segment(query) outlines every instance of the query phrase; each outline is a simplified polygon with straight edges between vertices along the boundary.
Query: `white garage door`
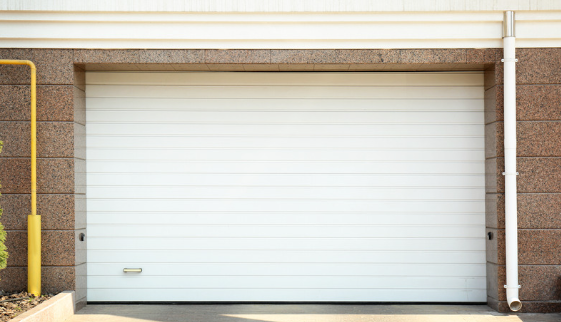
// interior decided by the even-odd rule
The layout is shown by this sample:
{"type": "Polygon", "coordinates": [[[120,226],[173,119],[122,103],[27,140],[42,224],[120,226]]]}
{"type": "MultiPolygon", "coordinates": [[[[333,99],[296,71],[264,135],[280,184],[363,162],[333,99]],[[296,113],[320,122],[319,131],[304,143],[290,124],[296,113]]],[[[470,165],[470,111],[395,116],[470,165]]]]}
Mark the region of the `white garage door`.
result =
{"type": "Polygon", "coordinates": [[[486,302],[484,219],[484,179],[483,74],[475,73],[176,73],[92,72],[87,74],[87,115],[88,301],[318,301],[486,302]],[[142,273],[123,273],[124,268],[142,268],[142,273]]]}

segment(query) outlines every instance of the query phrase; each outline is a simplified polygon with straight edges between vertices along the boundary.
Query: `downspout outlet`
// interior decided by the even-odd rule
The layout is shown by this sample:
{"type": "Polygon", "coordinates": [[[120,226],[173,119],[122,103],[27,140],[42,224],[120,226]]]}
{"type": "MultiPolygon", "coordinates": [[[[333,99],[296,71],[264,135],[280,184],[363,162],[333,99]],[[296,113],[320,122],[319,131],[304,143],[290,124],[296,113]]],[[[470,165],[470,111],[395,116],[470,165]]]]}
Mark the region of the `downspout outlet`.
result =
{"type": "Polygon", "coordinates": [[[522,307],[522,303],[517,299],[511,299],[509,302],[509,308],[513,311],[519,311],[522,307]]]}

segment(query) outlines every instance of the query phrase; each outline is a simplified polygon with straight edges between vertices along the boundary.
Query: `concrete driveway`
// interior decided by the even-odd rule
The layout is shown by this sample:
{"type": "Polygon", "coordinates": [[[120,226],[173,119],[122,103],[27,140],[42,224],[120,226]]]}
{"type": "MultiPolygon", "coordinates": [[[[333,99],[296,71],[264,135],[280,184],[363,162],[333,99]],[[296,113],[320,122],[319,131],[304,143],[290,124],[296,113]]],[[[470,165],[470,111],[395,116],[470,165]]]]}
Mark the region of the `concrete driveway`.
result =
{"type": "Polygon", "coordinates": [[[198,322],[255,322],[259,321],[272,322],[367,322],[371,321],[396,322],[420,322],[431,321],[454,322],[488,321],[507,322],[561,322],[561,314],[504,314],[498,313],[484,305],[314,305],[310,304],[302,305],[283,304],[269,305],[239,305],[89,305],[65,322],[146,322],[153,321],[198,322]]]}

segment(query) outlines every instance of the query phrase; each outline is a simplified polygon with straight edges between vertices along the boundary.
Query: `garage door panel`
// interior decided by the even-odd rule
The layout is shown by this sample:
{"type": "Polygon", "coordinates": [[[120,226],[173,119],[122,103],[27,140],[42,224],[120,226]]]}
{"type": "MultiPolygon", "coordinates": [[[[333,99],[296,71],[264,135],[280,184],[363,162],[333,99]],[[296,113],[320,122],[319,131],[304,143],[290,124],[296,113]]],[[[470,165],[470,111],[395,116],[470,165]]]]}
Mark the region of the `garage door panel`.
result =
{"type": "Polygon", "coordinates": [[[288,97],[306,99],[329,98],[333,99],[378,98],[400,98],[405,99],[409,98],[424,99],[445,98],[468,99],[480,99],[485,97],[478,86],[440,86],[436,87],[420,86],[399,87],[377,86],[370,87],[364,86],[345,86],[345,91],[333,91],[332,87],[318,86],[195,86],[178,86],[174,85],[166,86],[134,85],[116,85],[112,86],[98,85],[88,85],[88,97],[130,97],[157,98],[161,97],[174,98],[206,98],[210,97],[226,99],[249,98],[283,98],[288,97]]]}
{"type": "Polygon", "coordinates": [[[396,173],[400,174],[411,173],[439,173],[455,174],[464,173],[483,174],[483,162],[463,161],[421,162],[405,161],[385,162],[381,161],[359,162],[338,161],[326,162],[308,162],[304,161],[284,162],[233,161],[229,162],[208,161],[204,162],[171,162],[163,163],[139,162],[115,162],[91,161],[88,170],[92,173],[129,173],[133,175],[139,173],[210,173],[214,174],[221,173],[229,174],[244,173],[267,174],[271,173],[280,174],[290,174],[299,173],[308,174],[312,173],[323,174],[349,174],[396,173]]]}
{"type": "Polygon", "coordinates": [[[343,161],[354,161],[358,160],[373,161],[411,160],[428,161],[481,161],[484,157],[484,148],[446,149],[424,149],[416,147],[401,149],[372,149],[330,148],[294,148],[276,149],[271,147],[258,149],[228,148],[215,149],[195,148],[172,149],[162,148],[150,148],[142,147],[134,148],[122,147],[120,148],[91,148],[88,152],[88,159],[95,162],[106,160],[108,154],[112,155],[112,161],[144,161],[169,162],[169,160],[214,161],[227,161],[231,162],[240,161],[330,161],[336,160],[343,161]],[[158,153],[150,153],[156,151],[158,153]]]}
{"type": "Polygon", "coordinates": [[[116,186],[125,185],[140,186],[144,185],[156,187],[164,185],[169,187],[180,186],[258,186],[281,187],[285,186],[346,187],[352,186],[359,187],[387,187],[391,186],[400,187],[475,187],[480,188],[484,187],[484,174],[437,174],[433,173],[425,174],[315,174],[193,174],[171,173],[148,173],[136,174],[132,176],[128,173],[97,173],[89,177],[88,183],[90,187],[103,186],[116,186]]]}
{"type": "Polygon", "coordinates": [[[446,72],[438,73],[430,72],[408,73],[374,73],[370,72],[356,73],[347,73],[343,72],[333,73],[325,73],[319,78],[312,73],[287,72],[281,73],[259,73],[259,78],[254,77],[256,73],[135,73],[133,78],[128,72],[105,72],[101,73],[89,73],[87,83],[95,85],[104,85],[111,84],[116,85],[129,84],[166,86],[171,85],[274,85],[327,85],[334,86],[342,83],[350,85],[370,86],[383,85],[401,85],[405,84],[418,85],[420,82],[427,85],[436,86],[455,84],[477,86],[481,84],[483,77],[482,73],[472,73],[468,74],[455,72],[446,72]],[[463,76],[459,80],[458,75],[463,76]]]}
{"type": "Polygon", "coordinates": [[[450,225],[426,226],[409,226],[404,223],[400,227],[399,231],[394,231],[393,227],[376,224],[372,225],[365,224],[361,225],[248,225],[241,224],[233,225],[151,225],[130,223],[122,225],[114,224],[110,226],[91,224],[88,228],[88,234],[93,237],[106,236],[123,236],[156,237],[160,236],[177,237],[230,237],[234,238],[247,237],[314,237],[333,238],[366,237],[374,236],[379,237],[409,237],[413,238],[437,236],[444,237],[477,237],[481,236],[480,225],[469,225],[454,226],[450,225]]]}
{"type": "Polygon", "coordinates": [[[88,250],[88,261],[96,263],[123,263],[123,267],[141,267],[143,263],[199,263],[203,262],[212,263],[399,263],[406,264],[415,263],[426,264],[433,263],[476,264],[485,262],[485,253],[479,250],[475,251],[387,251],[292,251],[278,250],[274,251],[268,250],[143,250],[139,251],[133,250],[88,250]]]}
{"type": "Polygon", "coordinates": [[[162,105],[157,101],[144,98],[122,97],[113,97],[109,98],[101,97],[94,98],[88,97],[86,101],[88,106],[88,110],[94,113],[109,111],[152,111],[157,104],[160,111],[173,111],[184,112],[188,111],[209,112],[226,112],[230,111],[255,112],[264,111],[264,105],[267,112],[291,111],[306,112],[315,111],[344,112],[387,112],[391,111],[412,112],[462,112],[479,111],[483,110],[482,98],[456,99],[443,98],[431,99],[407,99],[353,98],[352,105],[342,105],[338,99],[318,98],[299,99],[291,98],[263,99],[256,98],[248,99],[240,98],[228,101],[228,104],[222,104],[224,99],[210,97],[202,99],[194,99],[166,98],[166,104],[162,105]],[[377,108],[373,111],[372,104],[376,104],[377,108]],[[413,107],[410,100],[416,101],[413,107]]]}
{"type": "Polygon", "coordinates": [[[302,212],[306,211],[320,212],[318,211],[329,212],[335,211],[342,212],[348,211],[353,212],[358,211],[373,210],[381,212],[404,212],[411,211],[428,213],[432,211],[456,213],[477,212],[482,213],[485,208],[485,201],[442,201],[408,200],[387,201],[383,200],[302,200],[294,199],[289,200],[276,199],[262,200],[256,199],[252,200],[232,199],[218,201],[212,199],[208,200],[204,199],[168,199],[160,205],[149,200],[139,199],[124,200],[120,199],[90,199],[88,203],[88,209],[100,211],[136,212],[147,211],[155,213],[170,211],[217,212],[229,211],[234,212],[248,212],[261,211],[266,208],[281,212],[302,212]]]}
{"type": "MultiPolygon", "coordinates": [[[[486,296],[486,289],[462,289],[458,290],[426,289],[311,289],[304,290],[300,289],[277,289],[273,292],[265,293],[260,289],[211,289],[155,289],[147,292],[143,289],[111,289],[91,289],[88,293],[88,301],[120,301],[124,298],[134,301],[153,301],[154,297],[160,301],[177,302],[179,298],[186,302],[217,301],[252,302],[286,302],[287,297],[293,302],[329,302],[348,301],[352,302],[359,298],[366,302],[481,302],[486,296]]],[[[248,318],[247,314],[239,314],[240,318],[248,318]]]]}
{"type": "MultiPolygon", "coordinates": [[[[283,212],[275,211],[243,212],[239,213],[233,212],[190,212],[186,211],[168,212],[159,212],[156,218],[152,212],[91,212],[92,218],[88,223],[93,224],[126,224],[136,221],[148,224],[174,224],[193,225],[222,223],[223,224],[239,224],[239,218],[244,218],[245,223],[260,224],[314,224],[318,223],[329,224],[361,224],[369,222],[384,225],[400,225],[405,222],[411,225],[425,225],[429,224],[440,225],[480,225],[485,223],[485,215],[478,213],[428,213],[416,212],[398,213],[393,211],[383,212],[361,212],[357,213],[347,212],[283,212]]],[[[122,245],[119,243],[113,246],[122,245]]]]}
{"type": "MultiPolygon", "coordinates": [[[[147,186],[143,187],[133,186],[111,187],[106,186],[98,187],[92,186],[89,192],[88,198],[105,198],[108,194],[117,199],[172,199],[195,198],[230,199],[230,198],[273,199],[278,197],[300,199],[320,199],[329,198],[352,199],[406,199],[415,187],[409,189],[401,187],[362,188],[348,187],[251,187],[244,186],[224,187],[215,186],[173,187],[159,187],[147,186]]],[[[444,190],[439,187],[434,189],[426,188],[415,192],[417,198],[435,200],[465,200],[484,199],[485,197],[480,188],[448,188],[444,190]]]]}
{"type": "Polygon", "coordinates": [[[210,289],[214,288],[259,289],[360,289],[385,288],[444,289],[485,289],[486,277],[474,277],[470,278],[460,277],[420,277],[364,276],[276,276],[238,276],[234,277],[228,276],[154,276],[146,277],[139,275],[116,276],[106,277],[90,276],[89,280],[98,288],[129,288],[156,289],[160,288],[169,289],[210,289]]]}
{"type": "MultiPolygon", "coordinates": [[[[181,276],[187,274],[191,276],[205,275],[240,276],[264,276],[281,275],[316,276],[321,270],[327,270],[334,276],[395,276],[403,278],[407,276],[428,277],[455,277],[462,276],[485,277],[486,271],[486,264],[421,264],[417,263],[404,265],[400,264],[366,263],[142,263],[142,274],[149,276],[164,276],[168,275],[181,276]]],[[[89,276],[123,276],[123,263],[88,263],[88,272],[89,276]]]]}
{"type": "Polygon", "coordinates": [[[479,72],[453,73],[210,73],[88,72],[86,91],[87,119],[88,301],[406,301],[485,302],[485,243],[483,74],[479,72]],[[143,268],[140,274],[123,273],[123,268],[143,268]]]}
{"type": "Polygon", "coordinates": [[[101,250],[105,249],[126,250],[137,250],[148,249],[152,250],[163,249],[176,249],[180,250],[199,249],[228,249],[239,250],[243,249],[262,250],[275,250],[279,249],[288,250],[395,250],[409,249],[419,251],[442,250],[450,251],[457,250],[485,250],[485,242],[476,237],[468,237],[464,238],[445,236],[437,238],[390,237],[362,238],[358,237],[336,238],[315,238],[311,237],[301,238],[276,238],[272,237],[258,238],[249,238],[245,237],[232,239],[224,238],[155,237],[115,237],[95,236],[89,235],[89,239],[95,244],[91,249],[101,250]]]}
{"type": "Polygon", "coordinates": [[[318,138],[281,138],[265,137],[255,138],[233,137],[200,137],[189,140],[177,137],[158,138],[154,137],[110,137],[102,138],[92,137],[89,144],[93,148],[102,146],[106,148],[166,148],[173,149],[180,145],[184,148],[247,148],[251,147],[258,148],[307,148],[311,147],[320,148],[384,148],[388,149],[395,146],[431,149],[441,149],[445,148],[452,149],[459,145],[467,149],[474,149],[483,148],[481,142],[475,141],[471,138],[429,137],[431,138],[416,137],[412,135],[403,137],[373,138],[342,138],[338,137],[318,138]]]}
{"type": "MultiPolygon", "coordinates": [[[[153,111],[124,111],[120,110],[97,111],[88,112],[88,122],[94,124],[172,124],[202,124],[217,125],[221,124],[242,125],[293,125],[339,125],[348,124],[371,125],[392,123],[401,124],[446,124],[455,123],[463,125],[470,125],[481,124],[483,116],[480,110],[448,113],[444,112],[420,111],[390,111],[348,112],[344,111],[338,112],[306,112],[300,111],[278,112],[212,112],[190,111],[170,111],[162,110],[157,113],[153,111]]],[[[157,110],[159,105],[166,102],[166,99],[159,99],[155,104],[154,109],[157,110]]],[[[345,100],[339,104],[347,104],[352,103],[345,100]]]]}

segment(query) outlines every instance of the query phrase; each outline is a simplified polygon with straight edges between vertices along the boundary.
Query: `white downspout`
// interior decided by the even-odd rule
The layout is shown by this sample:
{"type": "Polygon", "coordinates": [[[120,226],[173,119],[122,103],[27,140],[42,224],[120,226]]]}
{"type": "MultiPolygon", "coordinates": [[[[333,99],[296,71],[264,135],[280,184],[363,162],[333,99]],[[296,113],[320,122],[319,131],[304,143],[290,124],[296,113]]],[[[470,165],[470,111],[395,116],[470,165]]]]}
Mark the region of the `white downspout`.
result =
{"type": "Polygon", "coordinates": [[[512,311],[518,311],[522,308],[522,304],[519,299],[518,268],[517,215],[517,187],[516,150],[516,88],[515,53],[514,11],[506,11],[504,15],[503,27],[504,27],[503,39],[504,43],[504,74],[504,137],[505,171],[503,174],[505,177],[505,229],[506,263],[506,294],[508,305],[512,311]]]}

